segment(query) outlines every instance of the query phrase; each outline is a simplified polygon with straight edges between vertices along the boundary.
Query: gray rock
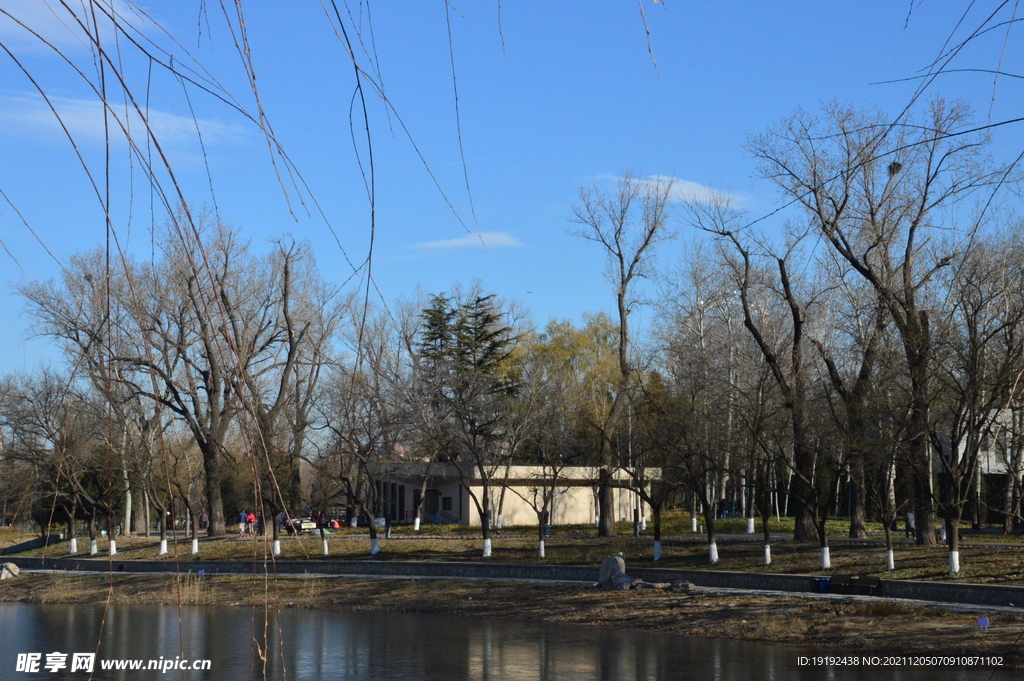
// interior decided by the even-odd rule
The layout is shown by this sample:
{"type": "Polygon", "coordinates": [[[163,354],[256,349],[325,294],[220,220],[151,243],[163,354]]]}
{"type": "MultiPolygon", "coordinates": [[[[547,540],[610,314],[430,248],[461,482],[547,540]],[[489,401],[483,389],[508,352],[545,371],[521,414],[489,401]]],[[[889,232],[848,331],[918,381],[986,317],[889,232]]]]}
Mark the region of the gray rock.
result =
{"type": "Polygon", "coordinates": [[[629,590],[633,580],[625,575],[625,564],[622,552],[605,557],[600,567],[599,580],[598,584],[602,588],[613,590],[629,590]]]}
{"type": "Polygon", "coordinates": [[[20,575],[20,570],[18,566],[12,563],[5,563],[0,566],[0,580],[12,579],[20,575]]]}
{"type": "Polygon", "coordinates": [[[633,580],[625,574],[618,574],[612,576],[610,589],[615,590],[629,590],[633,585],[633,580]]]}
{"type": "Polygon", "coordinates": [[[695,585],[685,580],[676,580],[671,585],[671,591],[679,593],[691,593],[695,590],[695,585]]]}

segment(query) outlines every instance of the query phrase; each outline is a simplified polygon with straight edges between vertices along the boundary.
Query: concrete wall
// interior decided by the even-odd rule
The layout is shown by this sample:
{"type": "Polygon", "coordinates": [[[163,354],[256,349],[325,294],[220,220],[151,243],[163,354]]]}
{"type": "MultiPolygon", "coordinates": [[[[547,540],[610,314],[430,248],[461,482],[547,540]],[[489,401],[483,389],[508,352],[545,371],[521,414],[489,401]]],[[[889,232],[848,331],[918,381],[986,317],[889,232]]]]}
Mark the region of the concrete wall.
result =
{"type": "Polygon", "coordinates": [[[982,605],[1024,607],[1024,588],[993,585],[980,585],[892,580],[881,580],[879,593],[882,597],[912,599],[982,605]]]}
{"type": "MultiPolygon", "coordinates": [[[[549,523],[554,525],[593,524],[597,515],[597,507],[593,487],[589,486],[561,486],[557,488],[549,523]]],[[[535,491],[534,487],[525,485],[514,485],[506,490],[501,508],[502,524],[507,527],[537,524],[537,515],[530,503],[533,499],[535,491]]],[[[615,521],[632,521],[634,504],[637,500],[637,494],[625,489],[613,489],[615,500],[615,521]]],[[[469,502],[470,513],[467,523],[472,527],[479,527],[481,523],[475,505],[469,502]]],[[[497,510],[501,487],[496,485],[492,488],[493,508],[497,510]]],[[[649,510],[646,504],[641,504],[641,514],[650,519],[649,510]]],[[[473,486],[473,492],[478,495],[482,494],[482,487],[473,486]]]]}
{"type": "MultiPolygon", "coordinates": [[[[519,565],[504,564],[379,561],[372,560],[347,561],[279,561],[275,564],[257,565],[257,570],[279,575],[314,573],[331,575],[497,579],[533,579],[558,581],[597,582],[598,567],[578,566],[519,565]]],[[[700,586],[804,593],[816,591],[818,578],[812,576],[750,573],[707,570],[683,570],[648,568],[631,568],[627,567],[628,575],[652,582],[669,582],[682,579],[700,586]]],[[[1024,587],[888,580],[881,580],[880,595],[887,598],[903,598],[927,601],[992,606],[1024,606],[1024,587]]],[[[111,561],[107,559],[37,558],[9,557],[8,561],[24,569],[49,569],[78,571],[150,573],[157,572],[174,573],[174,563],[170,561],[111,561]]],[[[253,574],[253,562],[235,561],[180,561],[178,565],[180,573],[195,573],[202,569],[208,574],[253,574]]]]}

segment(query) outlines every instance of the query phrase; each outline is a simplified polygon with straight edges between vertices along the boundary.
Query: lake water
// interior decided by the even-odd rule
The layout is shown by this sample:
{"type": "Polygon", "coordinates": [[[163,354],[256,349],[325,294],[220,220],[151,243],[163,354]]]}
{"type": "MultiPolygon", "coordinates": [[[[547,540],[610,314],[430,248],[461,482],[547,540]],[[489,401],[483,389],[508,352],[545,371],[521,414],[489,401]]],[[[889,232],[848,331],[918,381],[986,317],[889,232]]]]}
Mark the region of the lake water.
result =
{"type": "MultiPolygon", "coordinates": [[[[899,669],[798,667],[798,657],[817,654],[803,649],[744,642],[592,629],[574,626],[380,613],[356,614],[315,610],[270,611],[240,608],[140,606],[87,606],[15,604],[0,604],[0,679],[89,679],[89,673],[71,670],[73,653],[95,653],[93,679],[136,681],[152,679],[239,681],[252,679],[293,680],[553,681],[591,679],[606,681],[681,679],[707,681],[788,680],[839,680],[904,681],[944,680],[983,681],[991,678],[992,670],[909,667],[899,669]],[[18,655],[39,652],[38,672],[18,671],[18,655]],[[185,671],[173,668],[179,661],[211,660],[209,671],[185,671]],[[102,670],[101,665],[120,660],[141,661],[143,669],[102,670]],[[66,654],[65,667],[52,672],[44,668],[49,653],[66,654]],[[168,672],[145,668],[151,659],[168,672]]],[[[997,671],[994,680],[1021,679],[1020,673],[997,671]]],[[[22,667],[31,667],[30,659],[22,657],[22,667]]]]}

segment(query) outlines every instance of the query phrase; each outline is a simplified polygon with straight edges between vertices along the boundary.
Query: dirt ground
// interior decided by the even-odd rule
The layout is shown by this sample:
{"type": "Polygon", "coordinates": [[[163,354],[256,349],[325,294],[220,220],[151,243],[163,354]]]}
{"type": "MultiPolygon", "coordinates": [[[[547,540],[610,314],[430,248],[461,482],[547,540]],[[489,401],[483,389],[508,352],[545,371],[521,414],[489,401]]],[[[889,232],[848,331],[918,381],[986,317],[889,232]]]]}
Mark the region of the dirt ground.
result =
{"type": "Polygon", "coordinates": [[[218,605],[240,607],[322,608],[349,611],[383,611],[571,623],[581,625],[811,646],[824,650],[887,654],[1001,655],[1008,666],[1024,668],[1024,617],[992,615],[990,629],[983,633],[976,625],[977,614],[903,605],[883,600],[867,603],[824,601],[807,598],[675,593],[656,589],[610,593],[586,585],[418,579],[362,579],[343,577],[265,577],[170,575],[74,575],[63,573],[26,573],[16,579],[0,582],[0,600],[42,603],[94,603],[190,605],[218,605]]]}

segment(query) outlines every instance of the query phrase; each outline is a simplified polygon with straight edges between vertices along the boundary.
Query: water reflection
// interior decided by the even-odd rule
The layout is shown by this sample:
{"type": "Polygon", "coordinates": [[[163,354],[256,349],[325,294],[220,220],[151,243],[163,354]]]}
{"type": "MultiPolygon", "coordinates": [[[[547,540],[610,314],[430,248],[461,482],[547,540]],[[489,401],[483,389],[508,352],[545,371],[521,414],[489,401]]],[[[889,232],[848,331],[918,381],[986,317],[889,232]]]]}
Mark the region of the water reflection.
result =
{"type": "MultiPolygon", "coordinates": [[[[989,679],[990,671],[910,668],[888,670],[875,668],[833,669],[798,668],[795,657],[809,651],[762,644],[549,625],[373,613],[353,614],[323,611],[222,608],[131,606],[43,606],[28,604],[0,604],[0,678],[85,679],[88,675],[78,672],[15,673],[17,653],[97,652],[95,679],[169,679],[235,681],[261,679],[306,681],[323,679],[364,680],[418,679],[444,681],[550,681],[593,679],[604,681],[693,680],[738,681],[757,678],[770,681],[867,680],[915,681],[927,679],[966,681],[989,679]],[[177,657],[212,660],[210,671],[101,671],[102,659],[173,659],[177,657]]],[[[1019,678],[1007,672],[997,672],[995,679],[1019,678]]]]}

